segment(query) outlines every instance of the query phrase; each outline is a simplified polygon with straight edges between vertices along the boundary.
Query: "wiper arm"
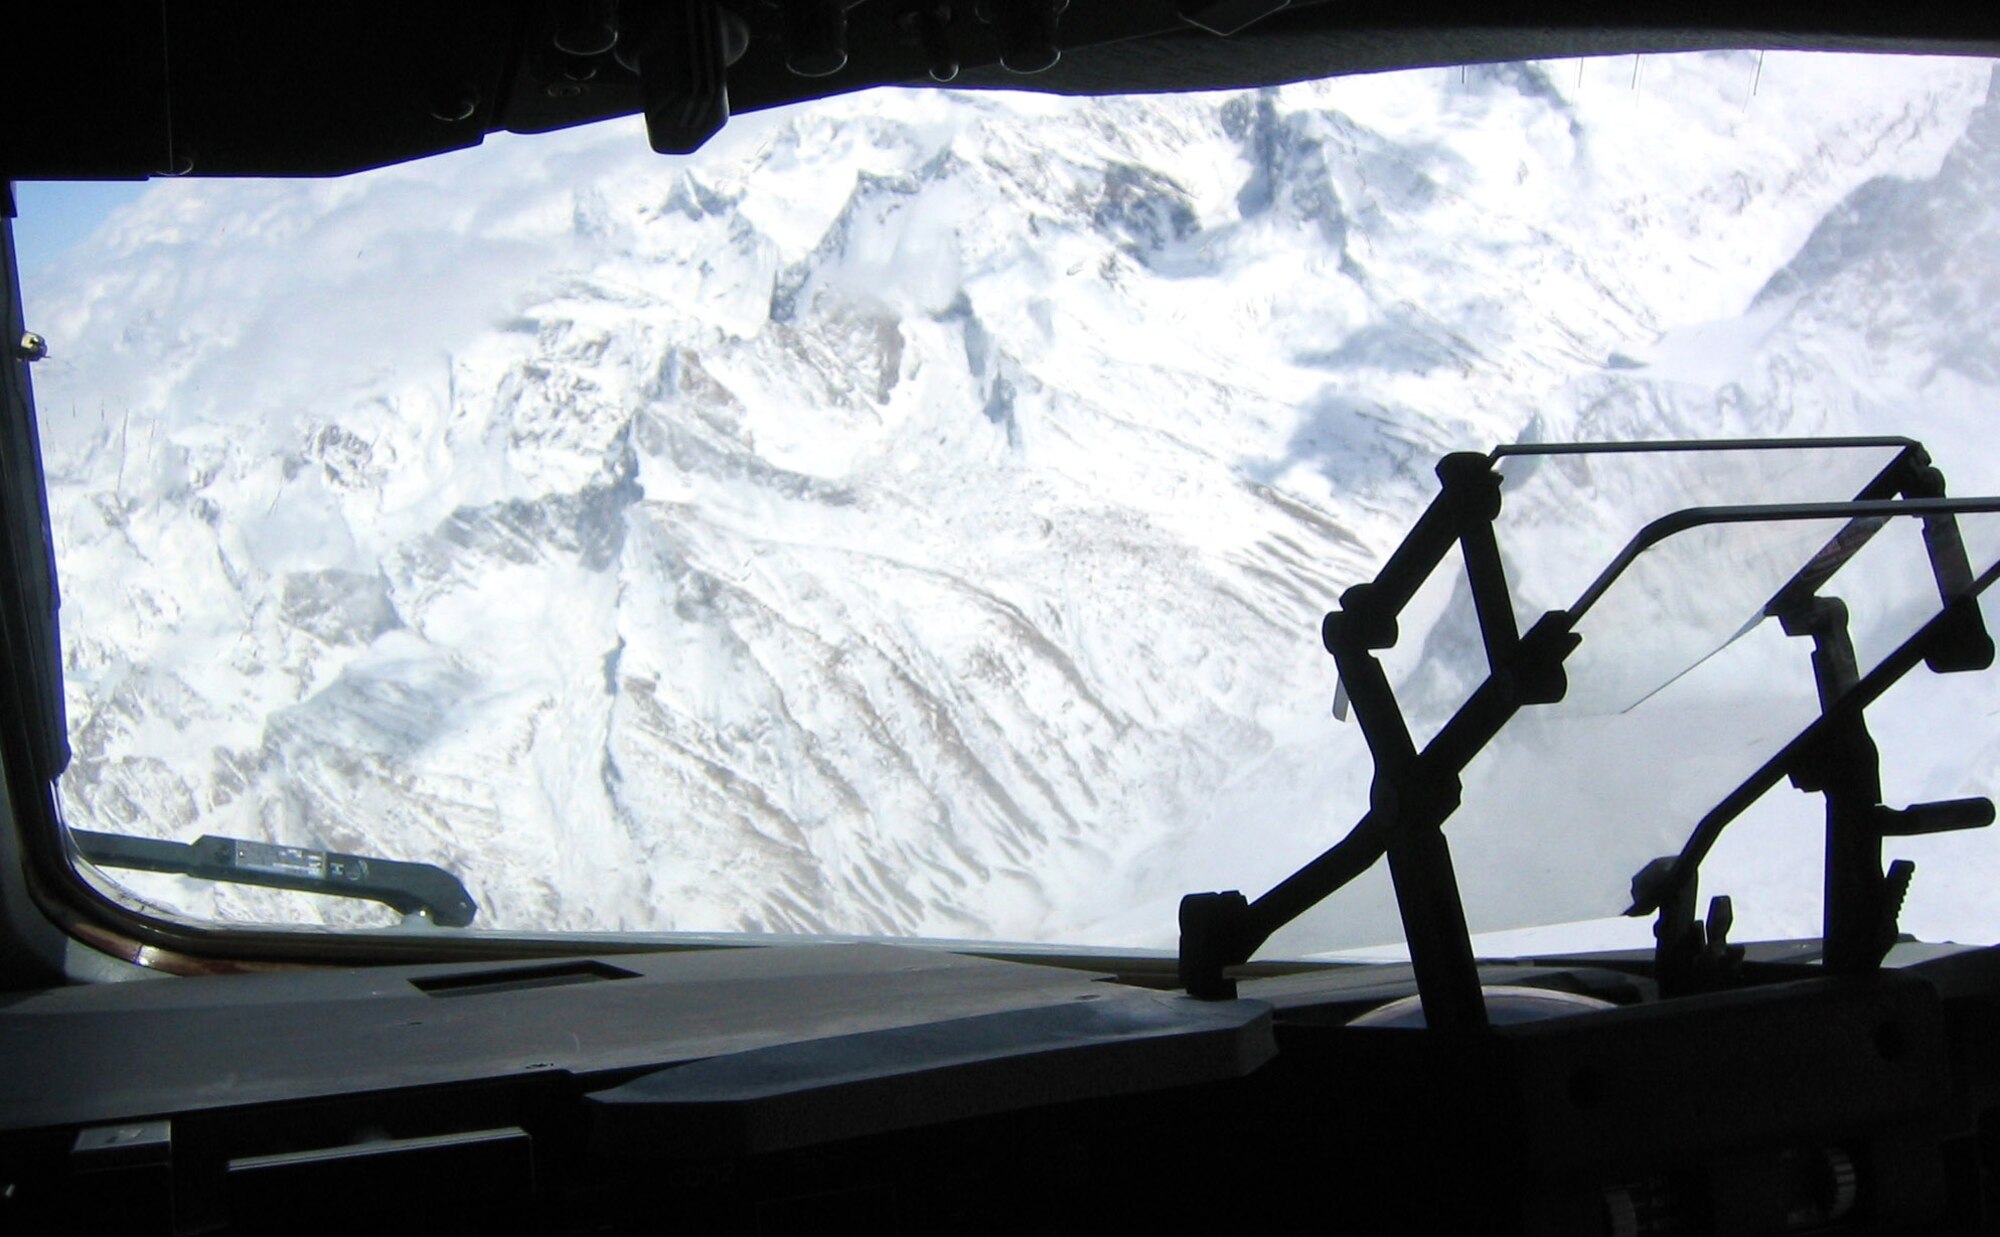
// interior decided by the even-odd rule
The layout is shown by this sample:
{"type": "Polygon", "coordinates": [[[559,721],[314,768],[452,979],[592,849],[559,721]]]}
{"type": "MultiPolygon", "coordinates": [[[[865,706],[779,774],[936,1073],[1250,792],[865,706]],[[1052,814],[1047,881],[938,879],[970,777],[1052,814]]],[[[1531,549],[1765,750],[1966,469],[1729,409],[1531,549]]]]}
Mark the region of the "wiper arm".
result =
{"type": "Polygon", "coordinates": [[[207,835],[185,843],[73,829],[69,833],[80,856],[101,867],[151,871],[197,878],[377,901],[405,914],[420,913],[441,926],[466,927],[473,921],[478,907],[458,878],[437,865],[367,857],[207,835]]]}

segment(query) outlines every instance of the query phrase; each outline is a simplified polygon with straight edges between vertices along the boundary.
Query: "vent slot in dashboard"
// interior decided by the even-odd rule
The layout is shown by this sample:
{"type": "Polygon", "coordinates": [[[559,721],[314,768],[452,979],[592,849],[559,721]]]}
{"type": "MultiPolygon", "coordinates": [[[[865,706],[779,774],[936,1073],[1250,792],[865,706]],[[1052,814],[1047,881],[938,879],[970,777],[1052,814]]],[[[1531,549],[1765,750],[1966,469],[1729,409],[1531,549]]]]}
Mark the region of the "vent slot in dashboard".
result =
{"type": "Polygon", "coordinates": [[[409,982],[415,987],[433,997],[457,997],[579,984],[637,977],[637,973],[594,960],[580,961],[412,978],[409,982]]]}

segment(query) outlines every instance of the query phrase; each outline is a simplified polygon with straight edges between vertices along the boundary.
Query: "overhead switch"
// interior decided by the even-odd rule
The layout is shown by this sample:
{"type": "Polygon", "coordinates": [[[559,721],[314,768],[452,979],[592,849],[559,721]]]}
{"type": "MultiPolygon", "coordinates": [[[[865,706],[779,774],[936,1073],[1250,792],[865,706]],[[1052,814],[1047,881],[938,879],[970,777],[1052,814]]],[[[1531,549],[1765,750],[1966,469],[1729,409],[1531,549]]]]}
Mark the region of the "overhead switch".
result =
{"type": "Polygon", "coordinates": [[[1020,74],[1036,74],[1054,67],[1061,58],[1057,38],[1059,17],[1068,8],[1068,0],[983,0],[976,11],[981,19],[993,27],[1000,63],[1006,70],[1020,74]]]}
{"type": "Polygon", "coordinates": [[[552,41],[556,48],[573,56],[588,57],[602,54],[613,47],[618,37],[616,0],[553,0],[551,7],[552,41]]]}
{"type": "Polygon", "coordinates": [[[847,63],[847,13],[859,0],[793,0],[782,9],[786,64],[791,73],[805,77],[824,77],[839,72],[847,63]]]}

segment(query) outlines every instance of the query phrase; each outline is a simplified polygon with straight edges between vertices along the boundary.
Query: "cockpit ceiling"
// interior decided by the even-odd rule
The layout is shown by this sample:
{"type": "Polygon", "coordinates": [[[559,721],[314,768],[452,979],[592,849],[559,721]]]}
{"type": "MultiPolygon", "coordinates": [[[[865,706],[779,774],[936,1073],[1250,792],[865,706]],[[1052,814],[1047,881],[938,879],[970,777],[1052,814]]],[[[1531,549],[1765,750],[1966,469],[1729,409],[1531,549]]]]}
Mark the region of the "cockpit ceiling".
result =
{"type": "Polygon", "coordinates": [[[786,0],[468,0],[420,4],[324,0],[275,6],[258,0],[110,0],[18,7],[0,44],[0,94],[8,124],[0,144],[0,180],[141,178],[156,175],[329,176],[478,144],[491,131],[541,132],[645,110],[653,120],[655,147],[697,146],[712,122],[709,94],[727,93],[723,116],[885,84],[1024,89],[1070,94],[1138,93],[1271,85],[1310,78],[1444,64],[1729,48],[1768,48],[2000,54],[2000,19],[1989,8],[1758,0],[1724,4],[1666,0],[1524,0],[1504,7],[1458,0],[786,0]],[[642,66],[637,48],[662,29],[699,29],[727,61],[726,71],[677,45],[642,66]]]}

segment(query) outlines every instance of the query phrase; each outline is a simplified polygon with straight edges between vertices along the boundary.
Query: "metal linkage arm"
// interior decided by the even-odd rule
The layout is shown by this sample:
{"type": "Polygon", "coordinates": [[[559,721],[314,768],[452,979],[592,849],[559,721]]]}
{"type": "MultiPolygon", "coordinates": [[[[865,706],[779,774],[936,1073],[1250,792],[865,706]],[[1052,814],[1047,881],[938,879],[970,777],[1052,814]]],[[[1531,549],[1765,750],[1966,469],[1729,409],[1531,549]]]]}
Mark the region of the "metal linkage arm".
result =
{"type": "Polygon", "coordinates": [[[1387,856],[1429,1026],[1473,1031],[1486,1025],[1486,1015],[1457,881],[1441,826],[1459,806],[1461,771],[1523,705],[1559,701],[1567,687],[1561,664],[1577,643],[1568,614],[1547,614],[1525,638],[1519,636],[1492,523],[1500,508],[1499,478],[1491,456],[1455,453],[1437,466],[1443,489],[1374,581],[1349,589],[1323,623],[1322,636],[1375,763],[1369,810],[1343,840],[1252,903],[1237,891],[1190,894],[1181,903],[1180,979],[1190,995],[1219,1000],[1235,993],[1225,968],[1242,963],[1276,931],[1387,856]],[[1395,645],[1398,615],[1455,544],[1461,549],[1488,662],[1489,676],[1422,752],[1418,752],[1375,651],[1395,645]]]}
{"type": "MultiPolygon", "coordinates": [[[[1995,658],[1995,645],[1978,606],[1952,606],[1953,601],[1975,593],[1974,575],[1955,514],[1943,514],[1923,519],[1923,537],[1940,601],[1948,608],[1944,624],[1926,656],[1926,667],[1938,674],[1989,669],[1995,658]]],[[[1946,486],[1940,470],[1927,466],[1916,471],[1916,480],[1904,492],[1910,498],[1943,498],[1946,486]]]]}
{"type": "Polygon", "coordinates": [[[1858,674],[1845,605],[1836,598],[1805,597],[1779,615],[1787,634],[1813,638],[1812,664],[1823,713],[1817,721],[1720,802],[1697,826],[1680,855],[1655,860],[1634,877],[1632,915],[1658,912],[1655,977],[1669,996],[1729,982],[1705,956],[1701,927],[1690,915],[1700,865],[1724,828],[1782,778],[1826,798],[1826,837],[1823,964],[1830,971],[1851,973],[1875,970],[1897,937],[1900,910],[1915,868],[1907,860],[1881,866],[1884,838],[1980,828],[1995,821],[1995,805],[1985,798],[1947,800],[1895,809],[1882,805],[1878,750],[1865,722],[1865,709],[1920,662],[1931,667],[1976,668],[1977,643],[1968,651],[1966,639],[1986,640],[1976,596],[1992,579],[1972,579],[1968,570],[1966,586],[1919,633],[1864,677],[1858,674]]]}
{"type": "MultiPolygon", "coordinates": [[[[1984,800],[1918,805],[1900,812],[1883,806],[1879,751],[1867,727],[1864,710],[1854,709],[1829,720],[1819,737],[1794,760],[1789,778],[1801,789],[1825,796],[1826,823],[1822,963],[1832,973],[1861,973],[1876,969],[1897,937],[1899,915],[1915,866],[1901,859],[1882,869],[1882,843],[1891,833],[1939,831],[1983,826],[1993,819],[1993,806],[1984,800]]],[[[1822,711],[1829,711],[1860,683],[1845,605],[1836,598],[1822,597],[1795,613],[1780,616],[1788,635],[1809,635],[1814,643],[1812,662],[1822,711]]],[[[1962,620],[1939,639],[1948,650],[1965,638],[1967,629],[1962,620]]],[[[1966,558],[1954,522],[1949,527],[1948,542],[1962,568],[1966,558]]],[[[1927,520],[1925,532],[1936,568],[1938,546],[1931,536],[1943,520],[1927,520]]],[[[1965,657],[1966,649],[1949,651],[1943,660],[1954,666],[1965,657]]],[[[1961,596],[1970,592],[1971,571],[1965,567],[1961,596]]],[[[1991,658],[1991,640],[1984,640],[1986,660],[1991,658]]]]}

